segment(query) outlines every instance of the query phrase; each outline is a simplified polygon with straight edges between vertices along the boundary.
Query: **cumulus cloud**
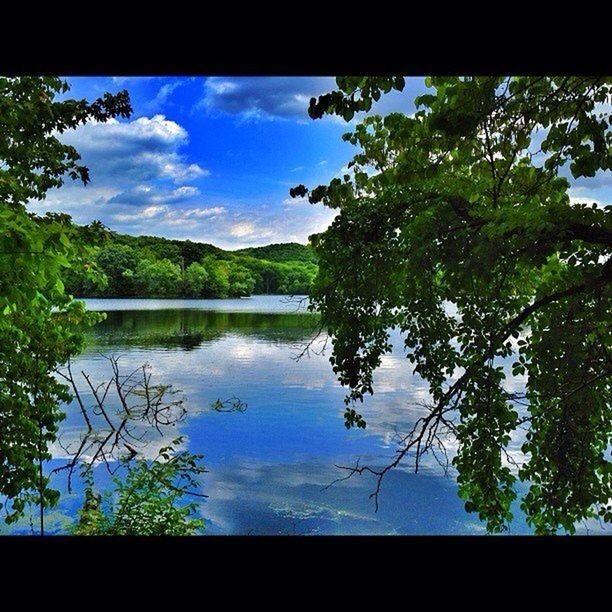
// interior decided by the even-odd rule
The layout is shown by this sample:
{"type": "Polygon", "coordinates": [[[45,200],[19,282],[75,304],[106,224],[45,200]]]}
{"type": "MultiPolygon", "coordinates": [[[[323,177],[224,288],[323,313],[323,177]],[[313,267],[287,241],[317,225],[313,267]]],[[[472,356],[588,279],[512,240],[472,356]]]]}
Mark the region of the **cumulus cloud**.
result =
{"type": "Polygon", "coordinates": [[[193,180],[197,178],[210,175],[209,171],[202,168],[196,163],[186,164],[182,162],[180,157],[175,153],[167,154],[151,153],[147,152],[142,154],[138,161],[154,170],[156,178],[167,178],[172,180],[176,183],[182,183],[193,180]]]}
{"type": "Polygon", "coordinates": [[[83,161],[91,170],[92,183],[111,179],[115,182],[131,183],[135,180],[145,181],[160,178],[168,178],[177,183],[183,183],[210,173],[196,163],[187,163],[179,151],[188,141],[188,133],[179,123],[166,119],[165,115],[158,114],[150,118],[144,116],[127,123],[112,119],[105,123],[89,123],[61,135],[62,141],[76,147],[82,157],[83,161]]]}
{"type": "Polygon", "coordinates": [[[216,216],[220,215],[226,212],[225,208],[221,206],[215,206],[217,207],[201,208],[197,208],[184,211],[184,217],[194,217],[198,218],[216,216]]]}
{"type": "Polygon", "coordinates": [[[199,207],[186,209],[180,209],[172,208],[166,205],[149,205],[128,213],[117,213],[112,216],[116,221],[135,221],[147,219],[159,218],[162,214],[164,219],[158,219],[164,223],[179,224],[188,221],[195,221],[219,216],[225,213],[226,209],[221,206],[203,208],[199,207]]]}
{"type": "Polygon", "coordinates": [[[239,222],[232,225],[229,230],[231,236],[239,238],[262,238],[271,236],[274,233],[269,229],[258,227],[252,222],[239,222]]]}
{"type": "Polygon", "coordinates": [[[144,219],[151,219],[157,217],[168,210],[165,206],[149,206],[137,212],[133,213],[119,213],[113,216],[118,221],[132,221],[144,219]]]}
{"type": "Polygon", "coordinates": [[[108,200],[109,204],[141,205],[149,203],[160,204],[176,203],[200,195],[200,191],[197,187],[191,186],[183,186],[170,190],[164,190],[148,185],[141,184],[122,192],[114,196],[108,200]]]}
{"type": "Polygon", "coordinates": [[[239,116],[244,119],[260,120],[283,119],[299,119],[308,120],[307,110],[310,98],[332,90],[335,86],[335,79],[331,77],[209,77],[204,84],[204,95],[197,106],[205,109],[239,116]]]}
{"type": "Polygon", "coordinates": [[[133,121],[121,122],[116,119],[110,119],[106,123],[96,122],[87,123],[75,130],[66,132],[62,139],[67,141],[74,140],[81,150],[96,150],[102,148],[106,152],[118,151],[125,152],[133,152],[138,149],[144,147],[156,149],[166,149],[168,145],[182,144],[188,140],[188,135],[186,130],[176,122],[166,119],[164,115],[158,114],[151,118],[141,117],[133,121]]]}
{"type": "MultiPolygon", "coordinates": [[[[196,108],[203,108],[210,112],[220,112],[238,116],[244,120],[259,120],[288,119],[310,121],[307,111],[310,98],[338,89],[334,77],[209,77],[204,84],[204,97],[197,103],[196,108]]],[[[415,112],[414,97],[427,92],[423,77],[408,77],[403,92],[392,91],[374,104],[371,112],[384,115],[392,112],[401,111],[409,114],[415,112]]]]}
{"type": "Polygon", "coordinates": [[[168,211],[165,221],[170,225],[174,225],[189,228],[199,227],[201,220],[215,218],[225,214],[226,210],[224,207],[216,206],[217,207],[197,208],[182,210],[174,210],[168,211]]]}

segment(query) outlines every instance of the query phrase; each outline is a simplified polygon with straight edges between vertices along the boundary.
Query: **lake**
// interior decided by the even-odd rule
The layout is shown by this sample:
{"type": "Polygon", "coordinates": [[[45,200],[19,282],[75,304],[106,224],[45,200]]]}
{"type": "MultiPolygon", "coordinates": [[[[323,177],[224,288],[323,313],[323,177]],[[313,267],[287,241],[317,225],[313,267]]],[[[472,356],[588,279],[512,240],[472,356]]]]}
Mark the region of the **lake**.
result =
{"type": "MultiPolygon", "coordinates": [[[[336,465],[353,465],[358,458],[364,465],[383,466],[391,460],[396,447],[395,430],[405,433],[424,410],[417,405],[428,398],[426,385],[419,377],[413,376],[398,337],[393,335],[394,349],[375,376],[375,395],[366,399],[362,412],[368,424],[366,430],[344,428],[344,389],[338,384],[328,361],[329,352],[295,359],[316,330],[317,316],[306,312],[304,305],[280,296],[256,296],[249,298],[221,300],[87,299],[88,308],[107,312],[107,318],[88,334],[87,348],[73,363],[73,371],[86,371],[96,382],[110,378],[109,362],[103,355],[120,355],[119,363],[130,369],[149,362],[154,383],[171,384],[182,391],[186,399],[187,417],[172,434],[182,434],[190,451],[203,454],[208,473],[203,475],[203,492],[210,496],[200,504],[207,534],[484,534],[484,527],[474,515],[465,514],[452,472],[447,474],[434,462],[426,462],[417,475],[405,469],[392,470],[383,482],[378,513],[369,495],[374,490],[375,478],[364,474],[324,488],[344,473],[336,465]],[[217,412],[210,407],[213,401],[236,397],[247,404],[245,412],[217,412]]],[[[82,491],[78,485],[70,495],[66,490],[66,477],[59,473],[53,482],[63,492],[59,507],[47,514],[47,529],[52,533],[64,533],[82,502],[82,491]]],[[[84,427],[74,402],[62,427],[63,438],[77,437],[84,427]]],[[[510,533],[530,532],[518,510],[510,533]]],[[[62,450],[57,444],[47,470],[62,463],[62,450]]],[[[96,477],[102,486],[109,482],[103,466],[96,469],[96,477]]],[[[15,531],[27,533],[31,530],[22,521],[15,531]]]]}

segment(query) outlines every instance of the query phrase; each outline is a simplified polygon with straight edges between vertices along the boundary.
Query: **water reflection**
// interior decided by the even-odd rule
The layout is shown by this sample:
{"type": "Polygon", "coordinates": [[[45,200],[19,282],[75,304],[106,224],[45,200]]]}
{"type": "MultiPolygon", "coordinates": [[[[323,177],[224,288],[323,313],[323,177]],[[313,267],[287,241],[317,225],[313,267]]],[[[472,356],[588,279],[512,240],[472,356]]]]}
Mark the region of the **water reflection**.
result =
{"type": "Polygon", "coordinates": [[[210,342],[232,334],[240,334],[262,339],[287,343],[305,341],[316,327],[316,315],[305,313],[288,314],[272,313],[267,314],[246,312],[221,312],[197,310],[163,310],[125,311],[127,310],[108,311],[106,320],[97,325],[94,331],[89,334],[89,347],[132,346],[178,348],[191,351],[205,342],[210,342]]]}
{"type": "MultiPolygon", "coordinates": [[[[101,354],[118,353],[132,368],[148,361],[154,378],[184,391],[188,416],[173,435],[184,434],[189,451],[202,454],[209,471],[204,480],[204,492],[210,496],[201,507],[208,533],[232,534],[325,533],[341,534],[444,533],[481,533],[485,530],[475,516],[466,514],[457,495],[453,475],[444,475],[435,461],[425,462],[418,476],[400,468],[388,474],[382,489],[378,514],[369,495],[376,484],[366,475],[342,482],[323,491],[323,487],[342,475],[334,465],[352,465],[359,456],[362,464],[385,466],[395,452],[394,428],[405,433],[425,410],[420,404],[427,399],[427,387],[419,377],[413,376],[397,336],[393,337],[395,347],[375,376],[376,395],[366,398],[362,412],[368,423],[367,430],[346,430],[343,423],[343,391],[330,368],[327,355],[312,354],[298,362],[293,358],[316,328],[316,318],[273,296],[259,296],[248,306],[229,308],[224,300],[180,300],[191,304],[189,308],[154,310],[150,302],[168,304],[168,300],[140,301],[141,310],[126,310],[123,301],[109,300],[108,319],[90,331],[87,348],[73,366],[100,381],[108,376],[108,363],[101,354]],[[220,413],[211,409],[212,401],[237,396],[249,406],[244,413],[220,413]],[[207,302],[201,307],[211,309],[210,301],[219,306],[217,311],[195,309],[193,302],[207,302]]],[[[79,495],[63,495],[58,517],[74,516],[79,505],[79,495]]],[[[73,405],[63,428],[64,435],[79,436],[79,417],[73,405]]],[[[519,512],[511,532],[528,532],[519,512]]],[[[94,306],[101,309],[105,301],[95,300],[94,306]]],[[[102,487],[109,477],[100,472],[102,487]]],[[[58,532],[67,523],[58,519],[58,532]]],[[[61,460],[59,450],[54,464],[61,460]]]]}
{"type": "Polygon", "coordinates": [[[485,528],[473,517],[466,516],[461,502],[457,497],[453,480],[425,473],[417,475],[401,471],[391,473],[382,491],[379,511],[375,513],[368,496],[375,485],[372,478],[365,476],[340,483],[329,489],[322,488],[339,476],[332,464],[312,462],[287,463],[245,463],[215,470],[207,488],[211,496],[206,505],[205,514],[208,518],[208,533],[273,534],[421,534],[483,533],[485,528]]]}

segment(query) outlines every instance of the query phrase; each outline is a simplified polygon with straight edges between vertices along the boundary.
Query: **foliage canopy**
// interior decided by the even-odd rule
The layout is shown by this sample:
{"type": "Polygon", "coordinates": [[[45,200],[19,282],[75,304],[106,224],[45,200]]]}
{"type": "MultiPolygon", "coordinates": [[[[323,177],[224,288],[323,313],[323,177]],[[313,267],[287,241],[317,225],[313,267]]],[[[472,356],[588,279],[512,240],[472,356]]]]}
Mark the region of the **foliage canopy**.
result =
{"type": "MultiPolygon", "coordinates": [[[[29,500],[49,506],[57,501],[58,493],[47,488],[48,480],[42,474],[42,461],[49,457],[48,446],[55,438],[58,422],[63,417],[58,404],[69,399],[68,389],[53,376],[53,370],[80,349],[82,326],[98,320],[97,315],[85,312],[83,305],[75,302],[66,294],[62,280],[65,270],[71,265],[81,266],[90,281],[96,280],[96,271],[90,260],[88,247],[78,238],[68,215],[47,213],[44,217],[27,211],[26,204],[30,201],[43,199],[49,189],[61,186],[66,177],[86,183],[89,179],[88,169],[79,163],[80,157],[74,148],[62,143],[59,135],[88,121],[104,121],[117,116],[128,117],[131,112],[128,94],[124,91],[115,95],[107,94],[93,102],[72,99],[56,100],[56,96],[68,92],[68,83],[54,77],[0,78],[0,257],[0,432],[0,495],[8,499],[5,509],[8,521],[17,520],[29,500]]],[[[95,223],[81,230],[92,244],[105,237],[100,225],[95,223]]]]}
{"type": "MultiPolygon", "coordinates": [[[[107,241],[101,246],[89,245],[95,248],[94,259],[103,275],[103,282],[95,284],[87,277],[87,269],[80,268],[78,264],[66,271],[64,279],[67,291],[79,296],[146,297],[167,297],[220,298],[249,296],[254,293],[307,294],[317,272],[316,257],[309,246],[296,243],[277,244],[228,252],[209,244],[151,236],[130,236],[111,232],[107,241]]],[[[86,245],[90,240],[85,233],[81,238],[86,245]]]]}
{"type": "MultiPolygon", "coordinates": [[[[328,230],[312,239],[320,268],[311,299],[334,343],[331,361],[342,384],[348,386],[346,426],[366,426],[353,404],[375,389],[373,374],[390,348],[389,328],[400,329],[413,369],[428,382],[433,404],[404,440],[392,464],[381,470],[363,466],[354,472],[373,471],[379,480],[402,461],[412,460],[415,466],[447,436],[455,436],[459,448],[452,461],[458,472],[459,492],[468,511],[476,511],[491,532],[505,530],[511,518],[517,478],[530,484],[521,506],[536,532],[574,531],[576,522],[595,516],[612,521],[612,500],[610,377],[612,366],[610,343],[612,217],[610,207],[570,200],[568,176],[596,181],[611,170],[610,79],[592,77],[433,77],[425,80],[432,92],[417,98],[415,115],[367,116],[342,138],[359,148],[345,176],[310,191],[309,199],[339,211],[328,230]],[[526,377],[526,393],[513,393],[502,360],[514,356],[513,374],[526,377]]],[[[310,101],[311,118],[337,113],[348,121],[387,91],[404,88],[404,78],[338,77],[338,90],[310,101]]],[[[308,190],[302,185],[291,190],[291,196],[304,196],[308,190]]]]}

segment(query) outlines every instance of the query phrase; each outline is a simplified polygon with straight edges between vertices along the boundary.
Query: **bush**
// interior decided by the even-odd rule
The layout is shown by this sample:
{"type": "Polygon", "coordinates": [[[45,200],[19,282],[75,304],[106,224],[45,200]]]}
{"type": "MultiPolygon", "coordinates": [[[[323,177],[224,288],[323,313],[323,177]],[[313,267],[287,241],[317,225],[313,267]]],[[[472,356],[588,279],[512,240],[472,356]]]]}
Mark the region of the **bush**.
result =
{"type": "MultiPolygon", "coordinates": [[[[84,475],[86,487],[84,504],[79,513],[79,521],[73,530],[74,535],[129,535],[146,536],[169,535],[196,535],[204,529],[204,519],[194,517],[197,511],[196,502],[182,503],[186,496],[205,496],[192,490],[200,485],[196,476],[206,471],[198,462],[203,456],[185,452],[172,455],[175,448],[171,445],[161,449],[157,459],[150,461],[140,459],[131,464],[124,462],[128,470],[125,480],[118,477],[113,479],[117,489],[112,493],[99,494],[94,492],[91,470],[84,475]]],[[[177,438],[172,444],[179,445],[183,439],[177,438]]]]}

